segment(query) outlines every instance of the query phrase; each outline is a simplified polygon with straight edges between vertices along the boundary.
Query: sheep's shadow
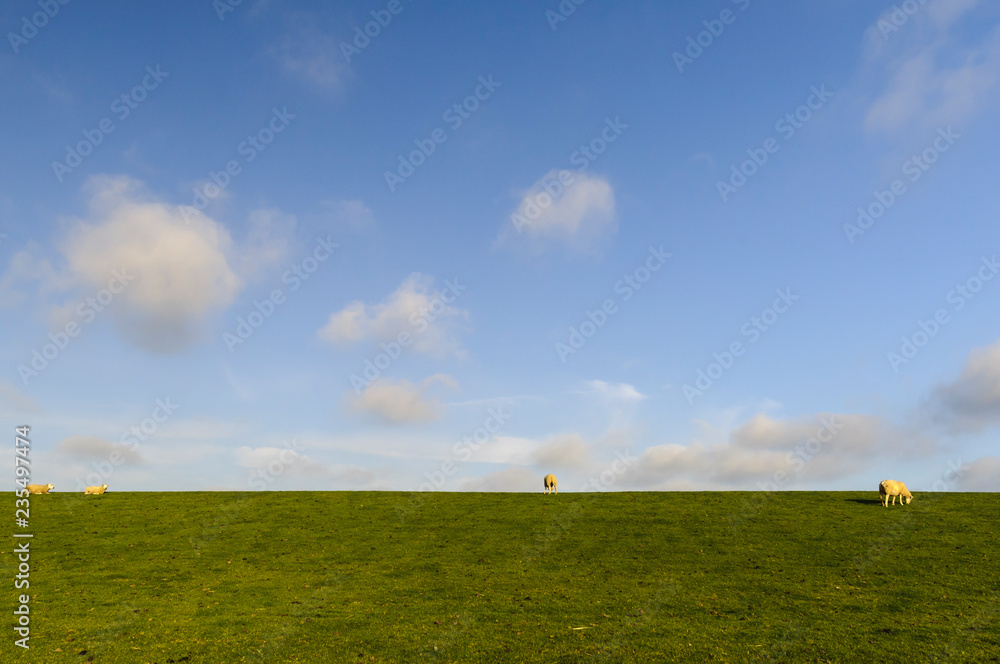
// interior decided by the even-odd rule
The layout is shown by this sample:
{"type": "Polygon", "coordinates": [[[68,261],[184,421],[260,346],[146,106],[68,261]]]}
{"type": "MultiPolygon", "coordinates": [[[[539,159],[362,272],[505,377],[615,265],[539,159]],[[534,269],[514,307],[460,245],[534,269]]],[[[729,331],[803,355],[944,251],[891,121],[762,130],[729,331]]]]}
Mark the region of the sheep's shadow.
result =
{"type": "Polygon", "coordinates": [[[844,499],[848,502],[853,502],[861,504],[872,505],[878,504],[881,505],[881,499],[867,499],[853,498],[844,499]]]}

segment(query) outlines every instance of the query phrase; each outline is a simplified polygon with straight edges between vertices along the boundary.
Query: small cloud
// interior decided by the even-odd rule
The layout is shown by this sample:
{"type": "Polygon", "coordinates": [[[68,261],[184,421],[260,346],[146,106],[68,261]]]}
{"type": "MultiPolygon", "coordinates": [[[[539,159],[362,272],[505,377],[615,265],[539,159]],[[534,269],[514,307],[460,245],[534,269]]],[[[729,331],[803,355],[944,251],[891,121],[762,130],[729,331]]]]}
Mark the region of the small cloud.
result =
{"type": "Polygon", "coordinates": [[[646,395],[641,394],[631,385],[624,383],[609,383],[599,380],[593,380],[585,382],[589,389],[581,394],[592,394],[611,401],[639,401],[647,398],[646,395]]]}
{"type": "Polygon", "coordinates": [[[986,107],[1000,77],[1000,28],[992,29],[976,43],[970,44],[954,35],[952,29],[961,19],[970,17],[980,3],[974,0],[957,0],[950,2],[936,1],[917,11],[897,30],[890,30],[885,26],[894,26],[891,13],[901,11],[893,5],[867,32],[866,67],[881,89],[867,111],[864,123],[868,132],[911,133],[915,130],[925,131],[961,122],[986,107]]]}
{"type": "Polygon", "coordinates": [[[250,214],[248,231],[239,253],[239,273],[249,279],[286,262],[290,255],[290,247],[297,223],[294,215],[286,214],[275,208],[253,210],[250,214]]]}
{"type": "Polygon", "coordinates": [[[120,463],[126,465],[140,465],[145,463],[144,459],[129,446],[114,444],[101,438],[89,436],[72,436],[61,441],[55,448],[58,453],[86,461],[107,461],[115,454],[121,457],[120,463]]]}
{"type": "Polygon", "coordinates": [[[327,220],[338,230],[351,231],[361,231],[374,227],[376,223],[373,212],[362,200],[343,200],[327,201],[322,204],[320,212],[314,216],[320,219],[327,220]]]}
{"type": "Polygon", "coordinates": [[[786,420],[775,419],[759,412],[754,418],[731,430],[728,442],[709,444],[697,440],[687,445],[669,443],[648,448],[641,455],[635,475],[642,482],[661,487],[693,482],[724,488],[751,488],[783,476],[781,488],[791,488],[802,480],[831,481],[845,477],[869,467],[874,459],[885,458],[901,460],[931,454],[935,448],[932,440],[915,432],[896,427],[878,417],[857,414],[819,413],[812,416],[786,420]]]}
{"type": "Polygon", "coordinates": [[[540,492],[543,484],[543,477],[535,472],[521,467],[511,467],[490,474],[481,478],[467,478],[459,482],[459,490],[474,492],[540,492]]]}
{"type": "Polygon", "coordinates": [[[403,281],[401,285],[382,302],[372,305],[357,301],[330,315],[327,324],[317,333],[321,339],[339,346],[344,346],[366,340],[395,342],[401,333],[407,333],[412,340],[408,350],[439,357],[451,354],[460,357],[464,356],[454,326],[454,320],[468,318],[468,311],[451,305],[465,287],[457,282],[446,281],[446,288],[440,291],[432,291],[433,278],[415,272],[403,281]]]}
{"type": "Polygon", "coordinates": [[[394,424],[425,422],[433,421],[441,418],[445,409],[440,402],[426,396],[426,392],[434,383],[439,382],[451,387],[457,387],[457,383],[452,377],[445,374],[436,374],[415,385],[405,380],[396,380],[381,378],[370,383],[359,396],[348,395],[350,405],[356,412],[367,412],[383,422],[394,424]]]}
{"type": "Polygon", "coordinates": [[[703,164],[709,168],[714,170],[716,165],[714,159],[710,153],[702,152],[692,154],[691,161],[692,163],[703,164]]]}
{"type": "Polygon", "coordinates": [[[974,350],[969,354],[960,376],[955,380],[938,387],[933,391],[929,400],[929,412],[938,423],[943,424],[953,433],[975,433],[1000,424],[1000,340],[990,346],[974,350]]]}
{"type": "Polygon", "coordinates": [[[271,49],[271,53],[290,74],[323,91],[339,91],[350,74],[350,69],[346,63],[335,38],[316,27],[317,18],[307,13],[295,13],[290,20],[291,24],[283,38],[277,46],[271,49]]]}
{"type": "Polygon", "coordinates": [[[7,415],[20,415],[36,413],[38,409],[36,402],[31,398],[21,393],[10,383],[0,382],[0,413],[7,415]]]}
{"type": "Polygon", "coordinates": [[[599,406],[610,416],[609,431],[630,429],[639,405],[647,397],[631,385],[624,383],[610,383],[599,380],[592,380],[585,383],[588,389],[577,393],[587,395],[597,400],[599,406]]]}
{"type": "Polygon", "coordinates": [[[57,271],[49,260],[38,256],[40,248],[33,243],[26,248],[13,255],[7,268],[0,280],[0,307],[14,307],[29,299],[29,295],[19,289],[18,285],[23,283],[38,282],[36,294],[43,297],[53,292],[63,292],[73,287],[74,281],[71,276],[57,271]]]}
{"type": "Polygon", "coordinates": [[[590,449],[579,434],[573,433],[557,435],[534,453],[534,463],[543,469],[548,468],[558,469],[567,468],[582,468],[586,466],[590,457],[590,449]]]}
{"type": "Polygon", "coordinates": [[[926,9],[934,24],[941,29],[946,29],[979,4],[981,0],[936,0],[929,4],[926,9]]]}
{"type": "Polygon", "coordinates": [[[287,470],[304,476],[316,476],[325,474],[328,470],[320,464],[316,463],[300,452],[288,447],[265,446],[257,447],[241,446],[234,451],[237,463],[241,467],[251,469],[263,469],[272,472],[268,468],[281,468],[280,472],[271,473],[271,476],[283,476],[287,470]]]}
{"type": "Polygon", "coordinates": [[[963,473],[958,481],[958,489],[962,491],[991,492],[1000,492],[1000,457],[983,457],[969,464],[963,468],[963,473]]]}
{"type": "Polygon", "coordinates": [[[537,255],[556,246],[580,253],[590,253],[599,249],[607,237],[618,231],[613,189],[606,179],[581,172],[552,170],[540,179],[522,195],[521,201],[511,215],[509,222],[504,224],[494,243],[494,247],[511,247],[537,255]]]}

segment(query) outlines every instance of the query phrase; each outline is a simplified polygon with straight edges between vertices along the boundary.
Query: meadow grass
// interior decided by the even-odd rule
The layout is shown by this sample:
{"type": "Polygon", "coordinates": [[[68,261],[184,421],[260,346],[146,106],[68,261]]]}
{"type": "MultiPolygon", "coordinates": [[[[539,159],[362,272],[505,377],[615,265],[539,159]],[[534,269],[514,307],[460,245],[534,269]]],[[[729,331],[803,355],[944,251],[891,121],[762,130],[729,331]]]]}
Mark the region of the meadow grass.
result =
{"type": "MultiPolygon", "coordinates": [[[[881,507],[874,492],[697,492],[506,494],[370,492],[118,493],[85,497],[58,493],[31,497],[31,650],[13,647],[13,580],[5,609],[9,624],[0,657],[5,662],[225,663],[240,662],[991,662],[1000,658],[1000,494],[947,493],[917,494],[910,506],[881,507]]],[[[15,563],[8,544],[2,558],[6,578],[13,579],[15,563]]]]}

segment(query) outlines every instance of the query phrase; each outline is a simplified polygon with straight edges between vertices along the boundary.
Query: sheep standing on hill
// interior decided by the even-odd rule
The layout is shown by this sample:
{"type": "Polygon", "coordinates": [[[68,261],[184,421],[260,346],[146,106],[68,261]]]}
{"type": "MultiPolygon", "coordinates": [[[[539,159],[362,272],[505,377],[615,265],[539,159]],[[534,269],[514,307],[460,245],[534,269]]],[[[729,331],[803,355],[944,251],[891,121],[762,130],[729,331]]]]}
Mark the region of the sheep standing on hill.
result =
{"type": "Polygon", "coordinates": [[[880,483],[879,488],[880,496],[883,506],[888,506],[889,498],[891,495],[893,506],[895,503],[896,496],[899,496],[902,505],[905,498],[905,504],[909,504],[912,498],[912,494],[908,490],[903,482],[892,480],[885,480],[880,483]]]}
{"type": "Polygon", "coordinates": [[[102,484],[104,485],[87,487],[84,492],[85,495],[99,495],[104,494],[107,489],[110,485],[102,484]]]}
{"type": "Polygon", "coordinates": [[[26,486],[26,488],[29,494],[45,494],[50,492],[55,486],[50,483],[45,485],[36,485],[30,484],[26,486]]]}
{"type": "Polygon", "coordinates": [[[555,474],[547,474],[544,478],[544,489],[543,493],[557,493],[557,480],[555,474]]]}

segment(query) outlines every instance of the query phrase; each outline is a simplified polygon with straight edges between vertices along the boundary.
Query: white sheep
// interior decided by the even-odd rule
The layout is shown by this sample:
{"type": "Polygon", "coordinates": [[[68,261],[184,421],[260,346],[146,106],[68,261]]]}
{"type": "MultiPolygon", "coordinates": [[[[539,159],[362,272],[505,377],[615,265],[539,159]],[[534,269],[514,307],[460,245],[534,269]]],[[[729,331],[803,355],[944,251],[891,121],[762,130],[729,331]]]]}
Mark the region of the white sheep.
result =
{"type": "Polygon", "coordinates": [[[50,483],[46,485],[36,485],[30,484],[26,486],[26,488],[29,494],[45,494],[50,492],[55,486],[50,483]]]}
{"type": "Polygon", "coordinates": [[[547,474],[544,478],[544,489],[543,493],[557,493],[557,480],[555,474],[547,474]]]}
{"type": "Polygon", "coordinates": [[[86,488],[84,492],[85,495],[99,495],[104,494],[107,489],[110,485],[104,484],[99,486],[91,486],[86,488]]]}
{"type": "Polygon", "coordinates": [[[909,504],[912,499],[912,495],[903,482],[892,480],[883,480],[879,485],[880,498],[883,506],[888,506],[890,495],[892,498],[892,503],[894,506],[896,497],[899,496],[902,505],[905,498],[905,504],[909,504]]]}

